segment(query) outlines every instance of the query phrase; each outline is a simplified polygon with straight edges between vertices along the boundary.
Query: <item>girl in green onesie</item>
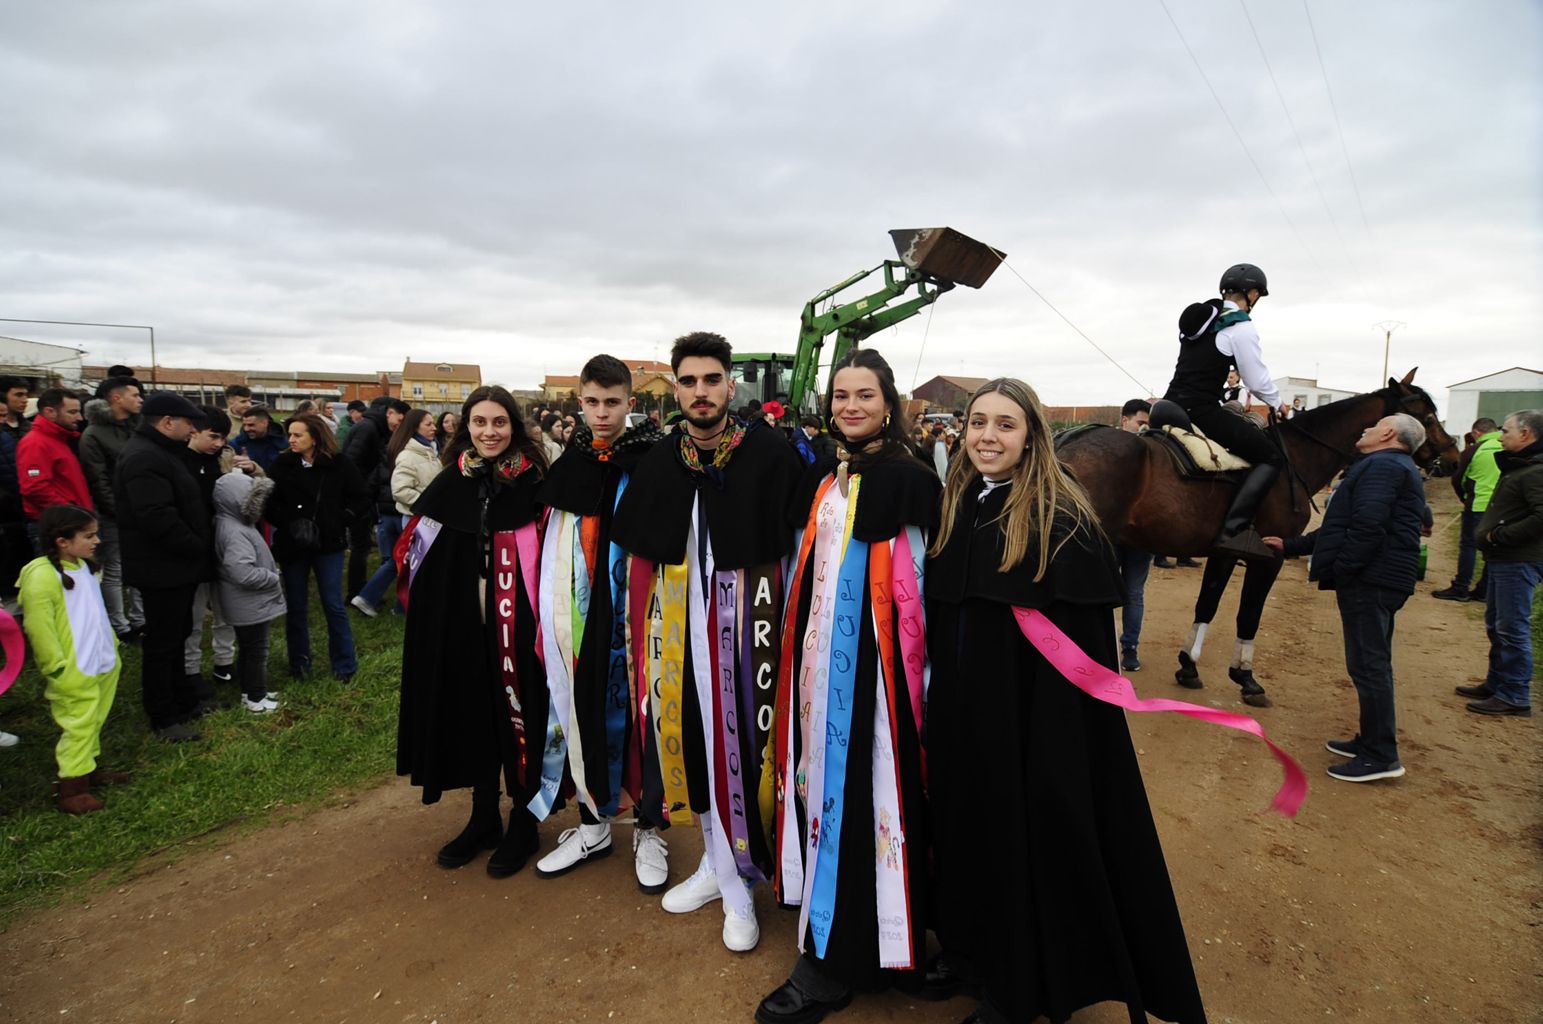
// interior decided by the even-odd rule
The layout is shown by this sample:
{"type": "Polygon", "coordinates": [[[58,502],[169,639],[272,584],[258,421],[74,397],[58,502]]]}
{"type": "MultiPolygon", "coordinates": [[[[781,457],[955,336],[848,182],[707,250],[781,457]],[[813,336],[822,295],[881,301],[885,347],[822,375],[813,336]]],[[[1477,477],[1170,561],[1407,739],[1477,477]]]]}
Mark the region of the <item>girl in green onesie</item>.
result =
{"type": "Polygon", "coordinates": [[[91,792],[91,786],[127,780],[125,775],[97,768],[101,730],[114,700],[120,669],[117,645],[91,559],[99,542],[97,518],[89,511],[71,504],[45,508],[39,520],[39,541],[46,554],[24,565],[19,578],[19,600],[24,612],[23,626],[36,664],[46,680],[45,695],[62,734],[55,751],[58,765],[57,804],[64,813],[83,814],[101,810],[103,805],[91,792]]]}

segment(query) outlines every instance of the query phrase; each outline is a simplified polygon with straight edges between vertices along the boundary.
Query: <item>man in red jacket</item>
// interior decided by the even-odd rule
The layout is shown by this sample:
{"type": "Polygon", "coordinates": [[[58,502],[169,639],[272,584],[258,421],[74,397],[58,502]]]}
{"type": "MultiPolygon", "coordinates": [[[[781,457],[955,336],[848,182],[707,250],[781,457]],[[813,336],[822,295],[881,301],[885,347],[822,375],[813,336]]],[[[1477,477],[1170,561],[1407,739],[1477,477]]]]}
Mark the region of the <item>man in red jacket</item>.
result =
{"type": "Polygon", "coordinates": [[[45,508],[62,504],[72,504],[88,509],[94,508],[84,474],[74,447],[79,435],[82,419],[80,398],[72,392],[59,388],[48,388],[38,398],[38,414],[32,422],[31,430],[17,443],[17,473],[29,538],[37,546],[37,520],[45,508]]]}

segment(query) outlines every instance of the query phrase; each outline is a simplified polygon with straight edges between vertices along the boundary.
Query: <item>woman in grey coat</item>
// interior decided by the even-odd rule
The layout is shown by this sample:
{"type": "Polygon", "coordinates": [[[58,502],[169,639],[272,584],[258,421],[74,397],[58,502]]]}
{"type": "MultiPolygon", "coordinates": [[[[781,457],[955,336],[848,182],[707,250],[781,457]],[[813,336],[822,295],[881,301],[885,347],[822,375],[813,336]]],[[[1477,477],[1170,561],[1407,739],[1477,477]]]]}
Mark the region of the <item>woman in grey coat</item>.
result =
{"type": "Polygon", "coordinates": [[[238,647],[236,676],[243,693],[243,707],[255,714],[264,714],[277,709],[277,694],[267,691],[266,670],[269,624],[287,612],[282,583],[274,557],[255,526],[262,519],[264,508],[275,487],[273,479],[233,473],[220,477],[213,488],[215,544],[221,602],[226,621],[234,628],[238,647]]]}

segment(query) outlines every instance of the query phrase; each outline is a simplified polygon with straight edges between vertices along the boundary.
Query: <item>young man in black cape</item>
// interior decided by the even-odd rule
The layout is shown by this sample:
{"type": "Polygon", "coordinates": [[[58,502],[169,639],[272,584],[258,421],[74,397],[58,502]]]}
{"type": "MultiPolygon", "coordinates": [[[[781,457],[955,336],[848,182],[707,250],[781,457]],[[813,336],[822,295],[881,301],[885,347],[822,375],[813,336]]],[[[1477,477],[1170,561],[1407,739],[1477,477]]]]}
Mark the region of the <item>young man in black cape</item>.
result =
{"type": "Polygon", "coordinates": [[[728,414],[734,391],[731,346],[720,336],[699,331],[676,340],[671,358],[676,398],[684,413],[683,427],[644,456],[618,506],[612,539],[635,558],[629,580],[629,606],[647,610],[631,624],[648,682],[645,704],[670,811],[686,807],[701,817],[705,851],[695,874],[666,893],[661,904],[666,911],[682,914],[723,898],[725,946],[734,951],[752,950],[760,938],[749,885],[765,878],[770,862],[769,823],[760,771],[772,719],[784,558],[791,553],[792,536],[785,511],[800,474],[802,460],[776,431],[748,430],[728,414]]]}
{"type": "Polygon", "coordinates": [[[621,550],[612,544],[612,523],[616,506],[640,460],[663,435],[652,419],[628,429],[628,415],[634,406],[631,372],[621,360],[603,353],[587,361],[580,375],[579,399],[585,422],[577,427],[561,458],[554,462],[538,494],[538,501],[552,510],[546,525],[547,549],[539,586],[545,659],[551,703],[545,750],[552,756],[566,748],[566,758],[549,756],[544,786],[532,810],[542,819],[552,810],[567,771],[580,805],[580,826],[565,831],[556,849],[537,863],[536,874],[544,878],[560,876],[589,861],[611,854],[611,822],[618,810],[628,753],[640,754],[641,786],[630,789],[636,820],[633,843],[637,883],[645,893],[662,892],[668,879],[667,846],[658,831],[667,825],[663,811],[664,789],[656,758],[650,767],[651,735],[638,736],[638,717],[629,710],[631,688],[626,651],[626,562],[621,550]],[[574,630],[571,608],[587,605],[581,628],[574,630]],[[564,607],[571,610],[566,617],[551,610],[564,607]]]}

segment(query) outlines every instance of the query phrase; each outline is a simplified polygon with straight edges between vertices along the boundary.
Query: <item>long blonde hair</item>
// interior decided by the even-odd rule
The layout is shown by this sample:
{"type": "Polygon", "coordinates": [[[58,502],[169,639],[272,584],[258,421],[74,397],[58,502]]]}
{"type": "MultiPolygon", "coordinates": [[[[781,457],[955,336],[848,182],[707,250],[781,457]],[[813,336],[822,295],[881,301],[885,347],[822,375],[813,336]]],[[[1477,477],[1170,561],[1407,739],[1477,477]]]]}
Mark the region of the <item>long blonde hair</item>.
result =
{"type": "MultiPolygon", "coordinates": [[[[1100,531],[1098,520],[1087,493],[1058,459],[1054,450],[1051,428],[1037,395],[1027,383],[1009,377],[989,381],[974,393],[966,410],[966,432],[971,409],[984,394],[999,393],[1018,406],[1024,413],[1027,430],[1026,449],[1014,469],[1005,506],[1000,514],[1005,541],[999,572],[1008,572],[1027,559],[1030,543],[1037,538],[1038,557],[1034,581],[1042,580],[1052,559],[1079,530],[1100,531]],[[1058,511],[1072,517],[1072,528],[1052,546],[1049,534],[1058,511]]],[[[981,475],[967,456],[955,459],[947,477],[942,499],[941,528],[929,551],[938,556],[949,542],[966,492],[981,475]]]]}

